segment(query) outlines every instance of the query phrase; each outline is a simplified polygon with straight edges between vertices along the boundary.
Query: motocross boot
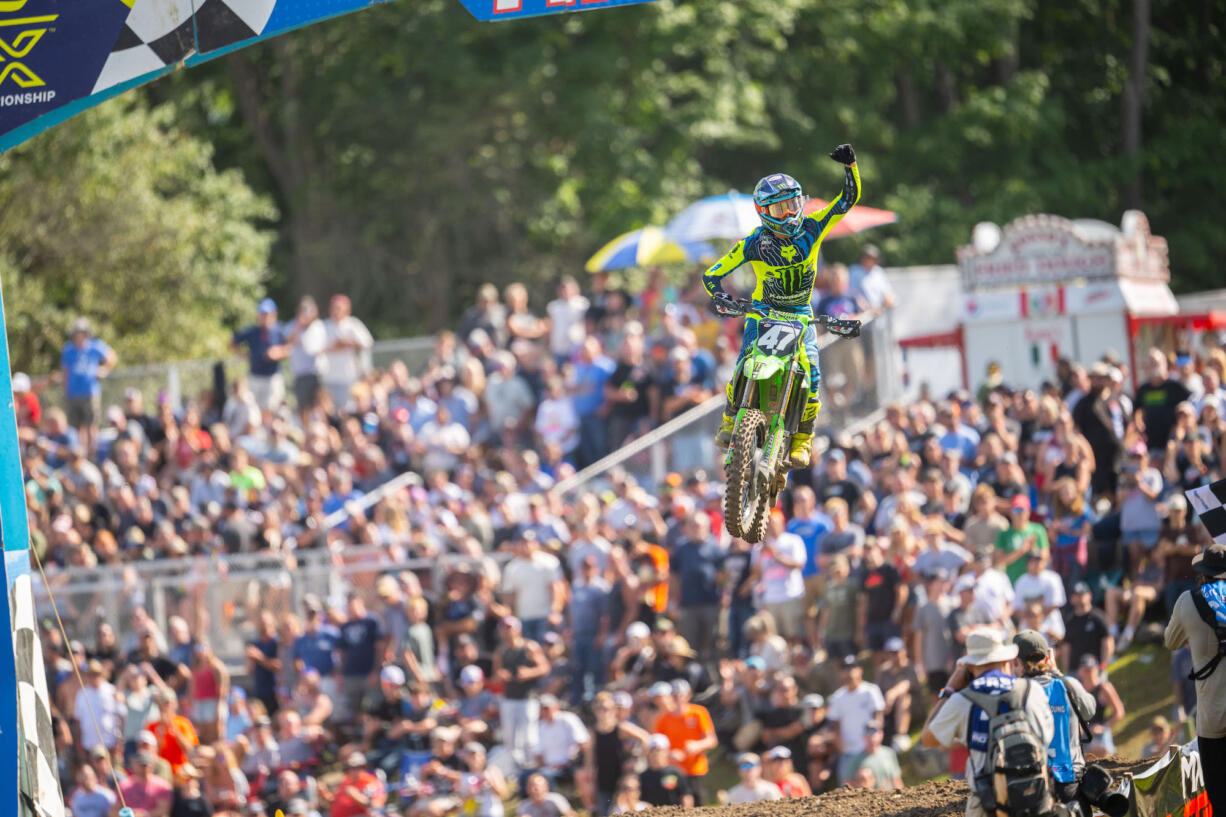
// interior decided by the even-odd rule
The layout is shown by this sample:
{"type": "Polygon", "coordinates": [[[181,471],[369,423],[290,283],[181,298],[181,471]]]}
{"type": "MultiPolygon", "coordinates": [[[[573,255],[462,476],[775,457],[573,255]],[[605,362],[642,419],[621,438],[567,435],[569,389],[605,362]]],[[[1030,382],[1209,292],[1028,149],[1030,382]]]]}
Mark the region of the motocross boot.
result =
{"type": "Polygon", "coordinates": [[[719,429],[714,437],[714,443],[717,448],[726,449],[730,446],[735,421],[736,413],[732,397],[732,384],[730,383],[726,386],[727,400],[719,429]]]}
{"type": "Polygon", "coordinates": [[[790,468],[795,469],[808,467],[811,461],[811,450],[816,419],[821,406],[820,398],[812,394],[806,404],[797,431],[792,438],[789,456],[790,468]]]}

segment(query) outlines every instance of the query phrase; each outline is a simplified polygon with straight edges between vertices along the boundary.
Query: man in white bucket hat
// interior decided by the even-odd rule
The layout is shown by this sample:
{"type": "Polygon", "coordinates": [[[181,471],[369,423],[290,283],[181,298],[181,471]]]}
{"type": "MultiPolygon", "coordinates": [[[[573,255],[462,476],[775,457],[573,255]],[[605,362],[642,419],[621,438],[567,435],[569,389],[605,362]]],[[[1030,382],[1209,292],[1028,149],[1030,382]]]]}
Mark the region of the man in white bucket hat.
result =
{"type": "Polygon", "coordinates": [[[969,748],[967,779],[971,786],[966,808],[966,817],[987,817],[974,783],[986,772],[989,714],[974,704],[965,692],[1000,695],[1010,692],[1016,682],[1034,686],[1033,693],[1024,695],[1023,705],[1028,725],[1044,747],[1050,745],[1054,732],[1054,722],[1046,696],[1038,686],[1027,680],[1014,678],[1011,665],[1019,650],[999,629],[984,627],[969,631],[966,640],[967,654],[961,658],[947,686],[942,690],[923,730],[921,740],[925,748],[948,747],[959,744],[969,748]]]}

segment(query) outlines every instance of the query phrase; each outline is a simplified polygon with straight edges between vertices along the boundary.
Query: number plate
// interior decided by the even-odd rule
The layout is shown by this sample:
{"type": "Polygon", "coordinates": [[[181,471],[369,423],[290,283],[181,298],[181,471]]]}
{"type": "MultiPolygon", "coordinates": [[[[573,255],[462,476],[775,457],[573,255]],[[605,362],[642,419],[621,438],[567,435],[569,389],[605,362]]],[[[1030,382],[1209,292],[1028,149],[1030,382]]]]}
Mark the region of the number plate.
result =
{"type": "Polygon", "coordinates": [[[757,347],[764,352],[773,356],[785,356],[793,353],[800,337],[802,325],[799,323],[762,320],[759,325],[759,331],[756,343],[757,347]]]}

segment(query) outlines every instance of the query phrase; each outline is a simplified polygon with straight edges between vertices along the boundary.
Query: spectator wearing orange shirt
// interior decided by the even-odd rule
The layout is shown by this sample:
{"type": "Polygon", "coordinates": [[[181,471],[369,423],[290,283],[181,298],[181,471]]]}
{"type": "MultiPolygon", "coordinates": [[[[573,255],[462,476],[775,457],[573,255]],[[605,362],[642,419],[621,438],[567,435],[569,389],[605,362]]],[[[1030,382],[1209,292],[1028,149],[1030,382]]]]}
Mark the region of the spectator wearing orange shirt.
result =
{"type": "Polygon", "coordinates": [[[649,688],[649,697],[658,714],[651,731],[667,736],[670,746],[670,758],[686,776],[696,807],[707,803],[704,780],[710,768],[706,753],[716,748],[718,741],[711,717],[705,707],[689,702],[689,683],[672,685],[666,682],[657,682],[649,688]]]}
{"type": "Polygon", "coordinates": [[[158,744],[158,755],[167,762],[175,774],[188,760],[188,752],[200,743],[191,721],[178,714],[178,704],[176,695],[169,691],[160,691],[158,698],[160,719],[150,724],[146,729],[156,737],[158,744]]]}
{"type": "Polygon", "coordinates": [[[669,594],[669,559],[668,552],[658,545],[650,543],[640,537],[634,544],[631,551],[631,565],[639,580],[643,604],[653,612],[662,614],[667,611],[669,594]]]}
{"type": "Polygon", "coordinates": [[[386,802],[387,796],[385,788],[376,776],[366,770],[366,758],[361,752],[352,752],[347,758],[345,764],[346,772],[332,800],[329,817],[366,817],[372,813],[372,809],[381,808],[386,802]]]}

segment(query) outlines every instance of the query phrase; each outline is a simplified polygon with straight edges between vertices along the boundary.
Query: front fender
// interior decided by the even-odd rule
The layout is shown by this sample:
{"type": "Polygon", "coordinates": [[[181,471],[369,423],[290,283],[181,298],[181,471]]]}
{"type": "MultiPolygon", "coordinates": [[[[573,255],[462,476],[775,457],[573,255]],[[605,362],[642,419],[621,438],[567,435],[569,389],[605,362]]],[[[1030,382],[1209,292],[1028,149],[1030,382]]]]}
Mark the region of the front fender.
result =
{"type": "Polygon", "coordinates": [[[785,360],[779,358],[767,357],[755,357],[751,356],[745,360],[742,370],[747,379],[757,381],[772,379],[784,369],[785,360]]]}

